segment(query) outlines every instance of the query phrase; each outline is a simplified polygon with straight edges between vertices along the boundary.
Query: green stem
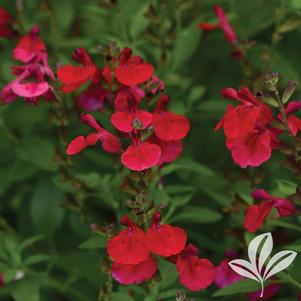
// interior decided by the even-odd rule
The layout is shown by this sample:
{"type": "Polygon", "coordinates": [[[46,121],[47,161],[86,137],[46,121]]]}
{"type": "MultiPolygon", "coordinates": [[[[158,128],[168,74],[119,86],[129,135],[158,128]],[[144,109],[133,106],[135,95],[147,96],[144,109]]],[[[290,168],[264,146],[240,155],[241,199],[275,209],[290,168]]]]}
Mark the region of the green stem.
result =
{"type": "Polygon", "coordinates": [[[283,120],[282,120],[285,127],[290,137],[291,143],[291,148],[293,152],[293,154],[297,162],[299,161],[298,151],[296,147],[295,142],[291,133],[291,131],[289,127],[287,116],[286,114],[284,105],[280,97],[278,90],[276,88],[275,93],[276,99],[278,103],[280,112],[283,120]]]}

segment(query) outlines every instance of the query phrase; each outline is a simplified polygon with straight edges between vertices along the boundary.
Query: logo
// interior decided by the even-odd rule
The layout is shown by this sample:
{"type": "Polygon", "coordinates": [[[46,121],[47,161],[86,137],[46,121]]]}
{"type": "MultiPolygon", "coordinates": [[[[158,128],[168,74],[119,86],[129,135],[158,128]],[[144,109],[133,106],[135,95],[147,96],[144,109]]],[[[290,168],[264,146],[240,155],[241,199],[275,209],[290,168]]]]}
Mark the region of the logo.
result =
{"type": "Polygon", "coordinates": [[[273,239],[271,233],[268,232],[260,235],[254,238],[250,243],[248,249],[248,253],[249,261],[242,259],[236,259],[229,262],[229,266],[237,273],[245,277],[256,281],[261,284],[261,293],[260,297],[262,298],[264,293],[264,282],[271,277],[279,272],[284,270],[292,264],[297,254],[296,252],[288,250],[281,251],[270,257],[273,247],[273,239]]]}

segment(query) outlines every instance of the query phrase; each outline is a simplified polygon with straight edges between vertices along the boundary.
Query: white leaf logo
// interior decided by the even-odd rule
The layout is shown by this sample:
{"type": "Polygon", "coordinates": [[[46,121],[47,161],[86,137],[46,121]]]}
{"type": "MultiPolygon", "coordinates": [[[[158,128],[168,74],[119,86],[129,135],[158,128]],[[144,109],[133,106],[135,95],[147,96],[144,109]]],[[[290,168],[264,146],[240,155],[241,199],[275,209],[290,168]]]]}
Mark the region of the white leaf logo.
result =
{"type": "Polygon", "coordinates": [[[273,256],[268,260],[272,252],[273,246],[273,240],[272,236],[270,232],[259,235],[251,241],[249,245],[248,250],[249,261],[241,259],[236,259],[229,262],[229,266],[237,273],[245,277],[256,281],[261,284],[261,293],[260,297],[263,298],[264,288],[264,283],[267,279],[281,271],[285,269],[290,265],[291,265],[295,258],[297,253],[289,250],[281,251],[273,256]]]}

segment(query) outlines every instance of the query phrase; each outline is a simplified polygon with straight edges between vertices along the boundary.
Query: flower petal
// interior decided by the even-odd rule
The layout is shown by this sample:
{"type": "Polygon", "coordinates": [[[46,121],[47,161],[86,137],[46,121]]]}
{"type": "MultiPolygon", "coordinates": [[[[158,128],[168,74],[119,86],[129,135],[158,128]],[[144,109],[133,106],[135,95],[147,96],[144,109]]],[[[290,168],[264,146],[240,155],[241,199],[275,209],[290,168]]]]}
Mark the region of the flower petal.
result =
{"type": "Polygon", "coordinates": [[[152,167],[158,164],[161,154],[161,150],[159,146],[145,142],[138,145],[132,145],[128,147],[126,151],[122,154],[121,159],[122,164],[126,165],[125,166],[131,170],[141,171],[152,167]]]}
{"type": "Polygon", "coordinates": [[[126,265],[114,262],[112,266],[112,277],[117,281],[122,284],[126,285],[133,284],[139,284],[145,281],[147,281],[151,279],[154,275],[157,269],[157,264],[153,257],[149,256],[145,261],[136,265],[126,265]]]}

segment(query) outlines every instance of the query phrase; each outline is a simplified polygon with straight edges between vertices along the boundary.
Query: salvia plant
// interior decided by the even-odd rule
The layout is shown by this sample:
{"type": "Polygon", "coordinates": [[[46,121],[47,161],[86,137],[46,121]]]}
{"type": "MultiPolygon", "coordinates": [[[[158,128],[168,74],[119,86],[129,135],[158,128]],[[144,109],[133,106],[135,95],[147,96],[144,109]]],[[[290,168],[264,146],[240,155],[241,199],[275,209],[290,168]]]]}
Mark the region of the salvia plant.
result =
{"type": "Polygon", "coordinates": [[[14,1],[2,0],[0,10],[0,47],[1,53],[0,86],[0,198],[0,300],[33,301],[71,300],[76,301],[128,301],[261,300],[301,300],[301,216],[301,121],[298,82],[301,78],[298,45],[301,38],[301,2],[279,0],[229,1],[139,0],[50,0],[14,1]]]}

